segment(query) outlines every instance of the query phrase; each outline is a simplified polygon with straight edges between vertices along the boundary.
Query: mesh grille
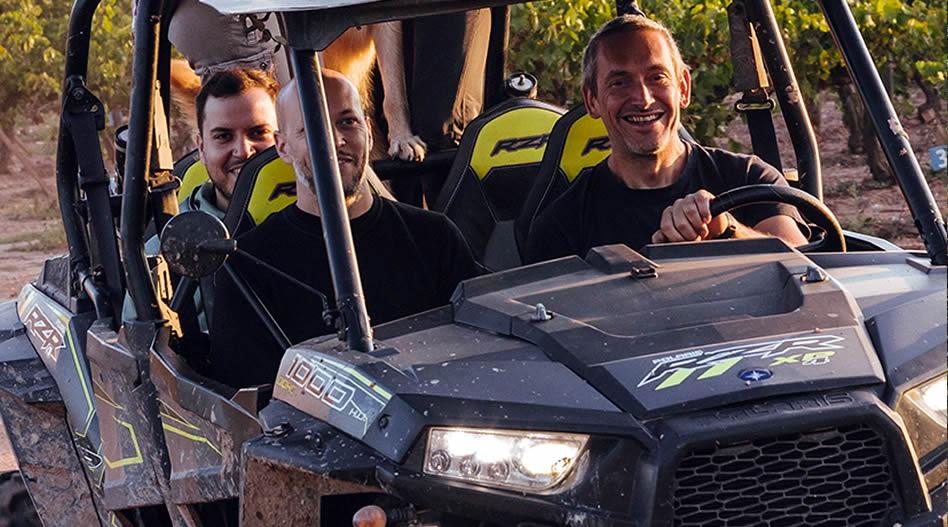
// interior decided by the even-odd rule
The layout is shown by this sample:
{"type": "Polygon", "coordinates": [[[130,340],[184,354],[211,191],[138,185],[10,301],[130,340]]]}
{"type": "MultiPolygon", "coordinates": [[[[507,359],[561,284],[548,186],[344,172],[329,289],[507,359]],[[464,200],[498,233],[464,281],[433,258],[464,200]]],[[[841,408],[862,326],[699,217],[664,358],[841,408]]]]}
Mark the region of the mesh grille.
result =
{"type": "Polygon", "coordinates": [[[794,526],[825,527],[876,526],[899,519],[902,515],[882,437],[865,425],[793,434],[694,450],[682,460],[675,474],[674,525],[682,527],[714,525],[724,527],[751,526],[794,526]]]}

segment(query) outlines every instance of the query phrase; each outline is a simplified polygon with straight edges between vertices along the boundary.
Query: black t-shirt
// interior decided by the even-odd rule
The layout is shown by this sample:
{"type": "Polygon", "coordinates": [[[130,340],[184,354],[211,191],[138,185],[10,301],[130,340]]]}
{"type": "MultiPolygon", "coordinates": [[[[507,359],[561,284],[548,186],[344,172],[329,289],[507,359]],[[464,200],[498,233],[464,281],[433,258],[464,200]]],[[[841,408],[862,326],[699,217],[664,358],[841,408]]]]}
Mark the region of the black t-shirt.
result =
{"type": "MultiPolygon", "coordinates": [[[[373,324],[379,324],[447,304],[458,282],[478,274],[480,270],[460,232],[445,216],[376,197],[371,209],[350,222],[368,312],[373,324]]],[[[211,323],[211,377],[235,387],[273,382],[284,350],[280,348],[226,273],[216,273],[216,301],[211,323]]],[[[319,217],[307,213],[292,205],[268,218],[265,222],[238,239],[239,248],[322,292],[334,303],[334,291],[319,217]]],[[[336,331],[322,323],[320,298],[269,270],[237,254],[230,261],[260,298],[292,343],[336,331]]]]}
{"type": "MultiPolygon", "coordinates": [[[[656,189],[632,189],[625,185],[608,167],[608,158],[595,167],[593,171],[572,186],[537,217],[531,229],[526,252],[528,262],[538,262],[569,255],[584,257],[591,248],[603,245],[621,243],[637,250],[649,243],[654,232],[660,228],[662,212],[676,200],[703,188],[716,195],[740,186],[758,184],[788,185],[786,181],[776,169],[755,156],[735,154],[723,150],[686,143],[688,159],[681,177],[670,186],[656,189]]],[[[794,207],[782,204],[761,204],[743,207],[732,211],[737,220],[750,227],[769,217],[784,214],[803,224],[802,220],[794,207]]]]}

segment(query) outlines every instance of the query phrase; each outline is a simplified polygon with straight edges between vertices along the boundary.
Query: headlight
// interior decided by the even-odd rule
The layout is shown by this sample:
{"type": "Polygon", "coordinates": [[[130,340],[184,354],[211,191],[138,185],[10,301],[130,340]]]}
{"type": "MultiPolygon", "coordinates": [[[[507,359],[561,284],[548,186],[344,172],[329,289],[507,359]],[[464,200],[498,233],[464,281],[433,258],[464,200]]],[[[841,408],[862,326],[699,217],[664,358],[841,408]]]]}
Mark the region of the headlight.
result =
{"type": "Polygon", "coordinates": [[[931,418],[943,428],[948,427],[948,374],[944,374],[939,377],[917,387],[907,392],[906,397],[917,407],[931,418]]]}
{"type": "Polygon", "coordinates": [[[946,473],[945,468],[944,451],[948,437],[946,429],[948,425],[948,374],[944,373],[906,392],[898,404],[896,409],[906,423],[906,427],[925,473],[927,486],[932,489],[944,482],[946,473]]]}
{"type": "Polygon", "coordinates": [[[461,428],[431,428],[429,435],[423,471],[428,474],[475,483],[530,492],[541,492],[555,487],[568,475],[585,447],[589,436],[577,434],[461,428]]]}

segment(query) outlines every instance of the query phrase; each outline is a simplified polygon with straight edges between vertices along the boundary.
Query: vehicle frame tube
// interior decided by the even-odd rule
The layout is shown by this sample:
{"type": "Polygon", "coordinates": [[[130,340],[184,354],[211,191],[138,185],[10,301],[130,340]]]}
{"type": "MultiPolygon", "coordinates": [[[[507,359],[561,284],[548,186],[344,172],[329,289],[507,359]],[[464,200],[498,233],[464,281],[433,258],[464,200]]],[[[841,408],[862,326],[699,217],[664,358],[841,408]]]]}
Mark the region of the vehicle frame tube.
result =
{"type": "Polygon", "coordinates": [[[345,338],[350,349],[365,352],[373,350],[372,333],[366,308],[344,196],[329,113],[326,101],[321,70],[314,50],[292,48],[291,61],[298,92],[317,197],[326,249],[335,292],[337,308],[343,318],[345,338]]]}
{"type": "Polygon", "coordinates": [[[794,150],[801,188],[821,201],[823,197],[820,156],[815,134],[776,19],[769,0],[745,0],[746,14],[748,20],[754,27],[770,77],[774,85],[773,90],[777,98],[794,150]]]}
{"type": "Polygon", "coordinates": [[[875,129],[877,137],[906,200],[931,261],[939,266],[948,263],[948,236],[945,224],[935,200],[927,184],[911,145],[885,89],[883,82],[875,66],[849,7],[844,0],[820,0],[820,4],[836,44],[842,55],[851,78],[858,91],[875,129]]]}
{"type": "Polygon", "coordinates": [[[150,167],[154,129],[155,84],[157,77],[161,0],[140,0],[134,25],[136,38],[133,59],[133,83],[131,93],[125,172],[125,186],[121,210],[121,230],[127,287],[136,312],[136,319],[140,321],[159,320],[160,316],[155,290],[151,280],[143,245],[145,229],[147,195],[148,191],[146,179],[150,167]]]}
{"type": "MultiPolygon", "coordinates": [[[[78,186],[78,162],[76,158],[73,141],[68,129],[61,122],[58,135],[56,161],[56,173],[57,195],[72,267],[78,273],[88,273],[91,264],[88,243],[88,237],[77,207],[79,199],[78,186]]],[[[71,10],[66,49],[64,80],[74,76],[86,77],[93,16],[100,0],[76,0],[71,10]]],[[[69,95],[64,93],[63,104],[69,95]]]]}

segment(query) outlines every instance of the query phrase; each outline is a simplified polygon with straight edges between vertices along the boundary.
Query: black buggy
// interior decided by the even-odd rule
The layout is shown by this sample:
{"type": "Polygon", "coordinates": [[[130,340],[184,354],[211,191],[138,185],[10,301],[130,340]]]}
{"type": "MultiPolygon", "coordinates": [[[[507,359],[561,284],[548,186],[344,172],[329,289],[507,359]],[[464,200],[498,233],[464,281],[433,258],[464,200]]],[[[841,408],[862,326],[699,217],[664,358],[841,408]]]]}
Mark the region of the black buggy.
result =
{"type": "MultiPolygon", "coordinates": [[[[222,13],[273,11],[280,15],[300,92],[333,278],[338,334],[289,345],[273,385],[236,389],[195,373],[201,352],[183,344],[196,329],[183,307],[206,275],[232,271],[226,259],[242,257],[228,234],[280,182],[272,150],[245,166],[224,223],[199,213],[175,217],[177,189],[192,175],[193,163],[173,164],[167,131],[169,48],[162,0],[140,0],[126,154],[120,193],[111,192],[98,141],[105,109],[85,83],[94,0],[76,0],[71,18],[56,169],[60,205],[70,254],[49,260],[16,301],[0,305],[0,410],[35,508],[46,525],[345,525],[363,507],[378,506],[390,525],[840,525],[945,525],[948,512],[946,444],[946,230],[845,0],[819,1],[911,210],[926,252],[905,251],[881,239],[844,231],[822,202],[819,151],[776,21],[767,0],[736,0],[729,9],[735,77],[758,154],[779,166],[770,112],[775,97],[795,148],[794,189],[742,188],[718,197],[714,213],[765,200],[794,204],[817,228],[814,243],[798,251],[772,238],[648,246],[638,253],[620,245],[596,248],[587,255],[522,267],[519,250],[537,213],[609,152],[602,127],[579,108],[569,111],[518,95],[498,103],[470,124],[457,151],[430,157],[450,170],[448,183],[435,207],[455,219],[480,259],[499,272],[460,283],[449,306],[371,328],[362,297],[314,52],[354,25],[504,4],[487,0],[266,0],[207,0],[222,13]],[[148,258],[142,248],[149,226],[162,233],[163,256],[148,258]],[[120,309],[127,293],[138,315],[123,323],[120,309]]],[[[245,297],[279,342],[282,332],[248,286],[245,297]]],[[[520,95],[530,94],[530,77],[518,74],[509,84],[520,95]]],[[[383,178],[418,169],[390,164],[376,167],[383,178]]]]}

